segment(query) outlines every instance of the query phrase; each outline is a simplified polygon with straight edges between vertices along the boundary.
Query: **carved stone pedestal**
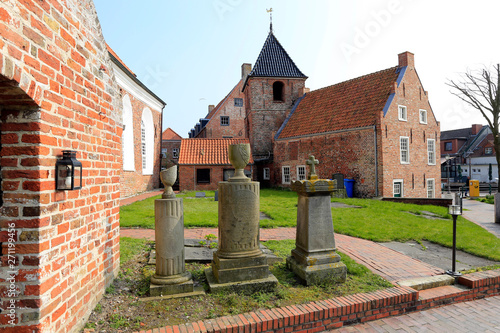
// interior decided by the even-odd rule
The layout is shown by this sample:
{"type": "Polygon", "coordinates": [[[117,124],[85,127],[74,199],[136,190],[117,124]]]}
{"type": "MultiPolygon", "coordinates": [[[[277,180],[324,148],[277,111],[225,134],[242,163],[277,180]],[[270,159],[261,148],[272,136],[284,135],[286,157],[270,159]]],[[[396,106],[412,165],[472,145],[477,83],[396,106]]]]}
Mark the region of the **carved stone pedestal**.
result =
{"type": "Polygon", "coordinates": [[[173,198],[171,199],[159,199],[155,200],[155,230],[156,252],[156,273],[151,279],[150,292],[151,296],[159,296],[177,294],[183,294],[193,292],[193,282],[190,273],[185,271],[184,245],[183,205],[182,198],[173,198]]]}
{"type": "Polygon", "coordinates": [[[220,182],[218,187],[219,199],[219,222],[218,249],[214,254],[211,268],[205,271],[209,285],[211,291],[234,291],[248,293],[260,291],[269,291],[277,287],[277,279],[270,273],[266,257],[259,246],[259,182],[254,182],[244,176],[242,169],[248,163],[248,159],[244,162],[235,163],[231,149],[250,154],[249,145],[231,145],[229,152],[231,162],[236,169],[235,176],[226,182],[220,182]]]}
{"type": "Polygon", "coordinates": [[[345,282],[346,277],[346,266],[340,261],[340,257],[336,252],[330,202],[330,194],[334,188],[334,181],[330,180],[307,180],[303,181],[297,181],[292,184],[292,189],[298,193],[296,247],[287,259],[287,267],[295,273],[305,285],[345,282]]]}

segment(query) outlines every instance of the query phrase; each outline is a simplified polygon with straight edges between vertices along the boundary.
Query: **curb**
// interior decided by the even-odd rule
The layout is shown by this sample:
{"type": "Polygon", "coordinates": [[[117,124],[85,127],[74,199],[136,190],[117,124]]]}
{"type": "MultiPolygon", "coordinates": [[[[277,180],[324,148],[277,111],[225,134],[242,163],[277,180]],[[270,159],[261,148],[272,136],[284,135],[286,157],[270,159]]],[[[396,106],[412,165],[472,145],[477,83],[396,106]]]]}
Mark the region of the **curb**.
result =
{"type": "Polygon", "coordinates": [[[401,315],[407,313],[424,310],[445,305],[500,295],[500,269],[473,273],[461,277],[456,280],[459,285],[439,287],[421,291],[417,291],[409,287],[395,287],[368,293],[364,293],[340,297],[297,305],[257,311],[231,316],[225,316],[214,319],[141,331],[139,333],[181,333],[208,332],[212,333],[267,332],[287,333],[292,332],[305,332],[310,333],[328,330],[388,317],[401,315]]]}

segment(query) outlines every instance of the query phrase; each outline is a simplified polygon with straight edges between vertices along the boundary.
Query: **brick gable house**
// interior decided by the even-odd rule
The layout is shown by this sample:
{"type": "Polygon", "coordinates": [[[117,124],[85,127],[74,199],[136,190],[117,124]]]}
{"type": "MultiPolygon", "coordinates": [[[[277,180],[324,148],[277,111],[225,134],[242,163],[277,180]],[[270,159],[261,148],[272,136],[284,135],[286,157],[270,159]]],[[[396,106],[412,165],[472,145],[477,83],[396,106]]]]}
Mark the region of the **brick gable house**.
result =
{"type": "MultiPolygon", "coordinates": [[[[135,137],[136,123],[123,127],[122,106],[124,96],[128,96],[133,107],[134,90],[129,90],[117,77],[131,70],[119,68],[121,63],[107,48],[92,0],[66,1],[24,1],[4,1],[0,3],[0,263],[0,332],[73,332],[80,331],[91,312],[119,270],[119,212],[123,171],[123,132],[133,128],[135,137]],[[68,191],[56,190],[55,178],[56,162],[61,159],[63,150],[73,150],[82,165],[82,188],[68,191]]],[[[154,128],[160,118],[152,108],[152,134],[160,138],[160,127],[154,128]]],[[[159,144],[155,151],[152,156],[159,155],[159,144]]],[[[140,171],[143,164],[135,164],[140,171]]]]}
{"type": "MultiPolygon", "coordinates": [[[[182,140],[179,161],[179,186],[180,190],[195,190],[199,191],[210,190],[217,190],[219,182],[228,180],[235,171],[229,160],[228,153],[229,144],[249,143],[249,139],[186,139],[182,140]]],[[[252,179],[253,163],[253,158],[250,157],[249,165],[245,168],[245,174],[252,179]]]]}
{"type": "Polygon", "coordinates": [[[399,55],[399,62],[398,66],[307,93],[295,104],[294,108],[276,136],[273,173],[275,184],[288,185],[291,179],[298,179],[305,169],[304,162],[311,153],[321,161],[316,170],[320,177],[331,178],[334,173],[342,173],[348,178],[355,179],[355,195],[362,197],[384,196],[427,197],[440,197],[439,187],[440,179],[439,164],[435,161],[439,153],[439,123],[435,118],[422,85],[415,70],[413,54],[406,52],[399,55]]]}
{"type": "Polygon", "coordinates": [[[162,155],[162,168],[166,168],[175,164],[178,164],[178,159],[179,159],[182,137],[170,128],[167,128],[162,134],[162,147],[161,151],[162,155]]]}
{"type": "MultiPolygon", "coordinates": [[[[246,114],[243,124],[232,130],[247,133],[255,163],[254,176],[264,186],[288,186],[293,179],[303,179],[306,175],[305,161],[311,153],[322,162],[316,169],[321,177],[330,178],[337,172],[355,180],[355,195],[363,197],[383,196],[428,197],[439,197],[440,171],[436,159],[439,154],[440,129],[414,65],[414,55],[408,51],[399,55],[397,66],[310,92],[305,86],[306,76],[302,73],[276,38],[271,29],[253,69],[249,64],[243,64],[242,71],[244,102],[246,114]]],[[[199,122],[199,130],[191,130],[191,137],[204,134],[204,122],[199,122]]]]}

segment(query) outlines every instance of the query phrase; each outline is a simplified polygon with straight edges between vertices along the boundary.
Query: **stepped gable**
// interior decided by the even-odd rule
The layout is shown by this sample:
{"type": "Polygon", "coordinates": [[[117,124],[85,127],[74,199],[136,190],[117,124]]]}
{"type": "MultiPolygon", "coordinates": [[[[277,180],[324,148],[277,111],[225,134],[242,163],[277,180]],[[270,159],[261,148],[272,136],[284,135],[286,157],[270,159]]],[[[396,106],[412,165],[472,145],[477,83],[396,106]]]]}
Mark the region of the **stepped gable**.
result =
{"type": "Polygon", "coordinates": [[[398,66],[387,69],[310,92],[305,95],[294,108],[279,133],[279,139],[324,133],[346,129],[375,125],[377,114],[382,112],[390,94],[391,90],[399,75],[398,66]]]}

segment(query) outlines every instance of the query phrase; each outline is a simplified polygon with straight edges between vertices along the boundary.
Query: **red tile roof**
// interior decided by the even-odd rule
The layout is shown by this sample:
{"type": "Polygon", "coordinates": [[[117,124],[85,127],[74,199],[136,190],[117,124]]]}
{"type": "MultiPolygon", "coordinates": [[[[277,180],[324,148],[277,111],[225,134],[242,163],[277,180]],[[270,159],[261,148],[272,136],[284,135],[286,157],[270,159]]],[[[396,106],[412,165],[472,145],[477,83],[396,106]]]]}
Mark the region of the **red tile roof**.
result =
{"type": "Polygon", "coordinates": [[[390,94],[391,89],[399,74],[396,66],[388,69],[343,82],[307,93],[299,103],[282,129],[279,135],[279,139],[313,134],[374,125],[378,114],[382,112],[390,94]]]}
{"type": "MultiPolygon", "coordinates": [[[[230,144],[249,143],[249,139],[201,139],[196,138],[192,139],[183,139],[181,143],[180,154],[178,163],[181,165],[184,164],[207,165],[229,165],[231,164],[228,157],[228,147],[230,144]]],[[[251,155],[249,163],[253,164],[253,159],[251,155]]]]}
{"type": "Polygon", "coordinates": [[[174,131],[170,128],[167,128],[162,134],[162,140],[182,140],[182,137],[179,135],[174,131]]]}
{"type": "Polygon", "coordinates": [[[136,75],[121,59],[111,47],[106,43],[106,45],[108,52],[112,54],[133,76],[137,76],[136,75]]]}

